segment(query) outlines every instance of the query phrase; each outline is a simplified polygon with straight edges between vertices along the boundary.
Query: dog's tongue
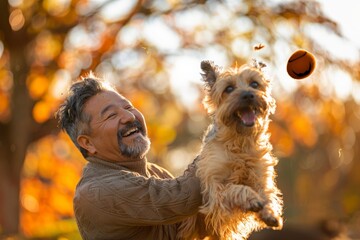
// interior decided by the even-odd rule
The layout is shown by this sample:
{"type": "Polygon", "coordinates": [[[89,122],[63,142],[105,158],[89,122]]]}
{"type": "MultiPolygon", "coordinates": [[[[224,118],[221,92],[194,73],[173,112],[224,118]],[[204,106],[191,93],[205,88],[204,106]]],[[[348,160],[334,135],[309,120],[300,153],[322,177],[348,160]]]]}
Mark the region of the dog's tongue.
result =
{"type": "Polygon", "coordinates": [[[240,112],[240,117],[244,125],[249,126],[253,126],[255,123],[256,117],[254,111],[253,111],[250,109],[245,109],[240,112]]]}

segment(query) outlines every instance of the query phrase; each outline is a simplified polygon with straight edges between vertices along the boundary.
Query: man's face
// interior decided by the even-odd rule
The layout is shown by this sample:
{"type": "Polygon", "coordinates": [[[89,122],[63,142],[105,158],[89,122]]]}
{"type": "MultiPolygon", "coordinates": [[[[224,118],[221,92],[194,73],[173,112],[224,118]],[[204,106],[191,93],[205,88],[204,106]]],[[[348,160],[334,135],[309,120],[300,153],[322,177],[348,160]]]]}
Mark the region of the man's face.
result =
{"type": "Polygon", "coordinates": [[[104,91],[90,98],[86,103],[83,110],[87,115],[91,116],[90,127],[90,134],[85,137],[86,141],[79,136],[78,141],[82,141],[87,143],[86,148],[90,155],[99,157],[99,158],[110,161],[126,161],[143,158],[148,151],[150,146],[150,142],[147,136],[147,131],[145,121],[143,115],[125,98],[119,94],[113,91],[104,91]]]}

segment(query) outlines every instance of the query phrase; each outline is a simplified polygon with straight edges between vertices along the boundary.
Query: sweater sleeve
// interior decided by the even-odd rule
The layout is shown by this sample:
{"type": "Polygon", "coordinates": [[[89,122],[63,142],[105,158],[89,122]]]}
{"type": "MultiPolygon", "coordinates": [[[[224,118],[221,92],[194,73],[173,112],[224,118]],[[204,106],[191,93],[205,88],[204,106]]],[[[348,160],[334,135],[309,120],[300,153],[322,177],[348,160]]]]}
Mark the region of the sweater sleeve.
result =
{"type": "Polygon", "coordinates": [[[202,200],[199,180],[195,176],[193,169],[190,165],[188,170],[185,171],[184,175],[173,179],[160,179],[152,177],[147,178],[132,172],[124,171],[110,171],[104,174],[98,176],[92,175],[88,178],[84,177],[77,187],[74,203],[75,212],[78,219],[85,213],[88,217],[90,212],[95,219],[90,220],[102,224],[112,224],[117,223],[124,226],[144,226],[162,224],[170,224],[181,221],[185,218],[197,213],[202,200]]]}

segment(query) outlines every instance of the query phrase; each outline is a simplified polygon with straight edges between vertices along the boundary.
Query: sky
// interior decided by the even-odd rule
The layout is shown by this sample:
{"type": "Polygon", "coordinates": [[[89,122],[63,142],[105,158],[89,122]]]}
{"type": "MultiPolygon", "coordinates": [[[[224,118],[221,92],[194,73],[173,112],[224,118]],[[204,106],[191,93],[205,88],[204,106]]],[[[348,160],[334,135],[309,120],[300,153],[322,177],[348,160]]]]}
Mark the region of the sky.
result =
{"type": "MultiPolygon", "coordinates": [[[[333,20],[338,23],[342,33],[347,40],[345,41],[335,40],[337,39],[330,40],[324,36],[322,41],[327,49],[330,49],[333,54],[338,57],[350,61],[358,59],[360,56],[360,25],[359,27],[360,19],[360,0],[318,0],[322,5],[324,13],[327,15],[333,20]]],[[[340,99],[346,99],[350,93],[359,104],[360,102],[360,82],[353,82],[350,76],[336,69],[331,76],[326,76],[333,79],[334,91],[340,99]],[[342,81],[334,81],[338,79],[342,81]]]]}
{"type": "MultiPolygon", "coordinates": [[[[350,44],[360,48],[360,25],[359,27],[360,19],[360,0],[317,0],[322,6],[324,13],[331,19],[338,23],[344,36],[352,43],[350,44]]],[[[276,3],[286,2],[290,2],[293,0],[270,0],[276,3]]]]}
{"type": "Polygon", "coordinates": [[[322,4],[324,12],[330,17],[334,20],[339,23],[344,35],[356,46],[360,49],[360,25],[359,27],[360,19],[360,0],[317,0],[322,4]]]}

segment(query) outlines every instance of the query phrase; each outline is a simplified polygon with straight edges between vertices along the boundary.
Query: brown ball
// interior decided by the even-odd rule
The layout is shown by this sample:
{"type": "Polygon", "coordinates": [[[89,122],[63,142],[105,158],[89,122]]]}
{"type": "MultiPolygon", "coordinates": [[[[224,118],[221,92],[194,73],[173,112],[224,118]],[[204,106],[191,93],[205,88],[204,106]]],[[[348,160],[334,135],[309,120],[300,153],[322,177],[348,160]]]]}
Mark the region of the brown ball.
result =
{"type": "Polygon", "coordinates": [[[311,75],[313,72],[316,66],[316,61],[314,55],[309,52],[305,50],[301,49],[296,51],[290,56],[290,57],[287,64],[287,71],[290,76],[295,79],[302,79],[307,77],[311,75]]]}

